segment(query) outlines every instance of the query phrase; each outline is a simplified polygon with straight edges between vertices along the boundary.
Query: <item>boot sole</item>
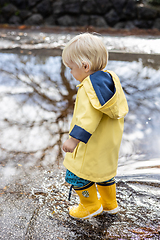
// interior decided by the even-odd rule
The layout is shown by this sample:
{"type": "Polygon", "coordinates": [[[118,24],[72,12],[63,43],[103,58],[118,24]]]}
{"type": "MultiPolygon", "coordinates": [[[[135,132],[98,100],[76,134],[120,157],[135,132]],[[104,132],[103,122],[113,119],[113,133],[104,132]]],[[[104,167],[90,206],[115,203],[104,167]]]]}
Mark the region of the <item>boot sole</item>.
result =
{"type": "Polygon", "coordinates": [[[83,217],[80,218],[69,215],[73,218],[76,219],[88,219],[92,217],[94,217],[102,213],[103,211],[103,207],[101,204],[101,207],[95,212],[87,216],[83,217]]]}
{"type": "Polygon", "coordinates": [[[104,210],[103,208],[103,211],[109,214],[113,215],[119,212],[119,207],[116,208],[112,210],[104,210]]]}

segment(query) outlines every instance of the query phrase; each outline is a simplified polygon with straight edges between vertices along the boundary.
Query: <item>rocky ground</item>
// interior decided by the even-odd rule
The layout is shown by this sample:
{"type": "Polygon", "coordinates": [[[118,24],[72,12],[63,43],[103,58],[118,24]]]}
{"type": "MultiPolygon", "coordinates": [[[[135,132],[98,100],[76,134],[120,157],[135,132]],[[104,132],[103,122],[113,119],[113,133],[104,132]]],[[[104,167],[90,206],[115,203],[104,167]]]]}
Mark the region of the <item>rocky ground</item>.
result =
{"type": "Polygon", "coordinates": [[[119,1],[115,0],[111,1],[97,0],[92,1],[86,0],[87,1],[81,0],[68,0],[70,1],[62,0],[40,0],[18,1],[20,0],[8,1],[2,0],[0,3],[1,12],[0,13],[0,23],[5,23],[17,25],[33,25],[40,26],[38,25],[65,26],[65,27],[72,26],[93,26],[97,27],[106,28],[112,27],[116,29],[132,29],[136,28],[141,29],[160,29],[160,10],[159,6],[155,6],[147,3],[150,1],[138,0],[140,1],[128,0],[123,0],[119,1]]]}

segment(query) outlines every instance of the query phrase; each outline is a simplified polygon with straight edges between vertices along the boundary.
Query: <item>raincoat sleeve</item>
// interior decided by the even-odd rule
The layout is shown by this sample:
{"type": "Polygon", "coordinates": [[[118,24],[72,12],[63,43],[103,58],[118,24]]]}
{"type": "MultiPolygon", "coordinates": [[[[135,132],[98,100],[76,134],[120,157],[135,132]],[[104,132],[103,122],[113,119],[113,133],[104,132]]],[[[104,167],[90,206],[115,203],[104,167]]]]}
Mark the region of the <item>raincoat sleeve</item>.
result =
{"type": "Polygon", "coordinates": [[[92,106],[84,88],[84,86],[80,84],[79,86],[79,90],[78,90],[76,102],[73,117],[73,121],[69,135],[85,143],[87,143],[91,136],[98,126],[100,122],[103,115],[103,113],[99,111],[92,106]]]}

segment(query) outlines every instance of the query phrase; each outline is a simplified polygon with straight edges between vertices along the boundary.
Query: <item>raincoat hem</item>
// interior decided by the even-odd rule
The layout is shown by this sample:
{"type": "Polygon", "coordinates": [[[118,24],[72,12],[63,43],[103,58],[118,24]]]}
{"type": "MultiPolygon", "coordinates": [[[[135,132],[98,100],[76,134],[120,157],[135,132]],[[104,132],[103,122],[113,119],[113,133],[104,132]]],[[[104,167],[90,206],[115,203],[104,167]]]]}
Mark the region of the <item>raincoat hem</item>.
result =
{"type": "Polygon", "coordinates": [[[91,175],[84,174],[80,172],[75,172],[75,169],[70,166],[69,166],[63,162],[63,164],[66,168],[67,169],[72,172],[77,176],[80,178],[82,178],[92,182],[98,182],[96,183],[101,182],[103,182],[109,180],[114,177],[115,177],[117,173],[117,169],[110,174],[107,173],[107,176],[103,177],[98,177],[100,178],[94,177],[89,176],[91,175]]]}

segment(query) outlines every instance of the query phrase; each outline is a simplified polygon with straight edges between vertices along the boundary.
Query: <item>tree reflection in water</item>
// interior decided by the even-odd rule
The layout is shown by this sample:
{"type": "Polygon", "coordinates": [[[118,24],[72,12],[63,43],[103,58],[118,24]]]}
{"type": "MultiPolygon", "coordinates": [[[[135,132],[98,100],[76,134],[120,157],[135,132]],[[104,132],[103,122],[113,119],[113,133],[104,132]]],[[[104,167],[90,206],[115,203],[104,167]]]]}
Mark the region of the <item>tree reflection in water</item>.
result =
{"type": "Polygon", "coordinates": [[[68,122],[71,116],[74,102],[73,98],[76,93],[76,89],[73,86],[73,81],[68,81],[65,76],[65,68],[61,63],[61,57],[46,57],[21,56],[10,54],[3,54],[3,59],[1,63],[1,77],[0,81],[1,87],[1,98],[0,102],[1,110],[1,154],[4,160],[9,153],[11,159],[23,155],[33,155],[38,156],[38,160],[44,160],[52,156],[52,163],[62,157],[61,142],[64,135],[68,133],[68,122]]]}
{"type": "MultiPolygon", "coordinates": [[[[76,86],[77,82],[73,79],[69,71],[62,63],[60,56],[52,57],[9,54],[1,54],[0,68],[1,70],[0,83],[1,87],[0,94],[1,124],[1,133],[0,148],[4,160],[9,153],[10,159],[15,158],[15,154],[17,159],[22,155],[35,157],[42,164],[59,162],[63,155],[61,148],[62,142],[67,136],[73,108],[76,91],[76,86]]],[[[121,156],[130,157],[138,154],[141,156],[152,154],[152,157],[159,155],[158,143],[159,122],[158,113],[160,109],[160,101],[159,94],[160,90],[159,75],[160,70],[155,63],[155,70],[153,60],[143,63],[141,58],[137,61],[128,62],[124,61],[110,61],[107,68],[116,72],[120,78],[129,104],[130,112],[126,118],[125,129],[121,151],[121,156]],[[149,140],[154,138],[154,144],[149,140]]]]}

